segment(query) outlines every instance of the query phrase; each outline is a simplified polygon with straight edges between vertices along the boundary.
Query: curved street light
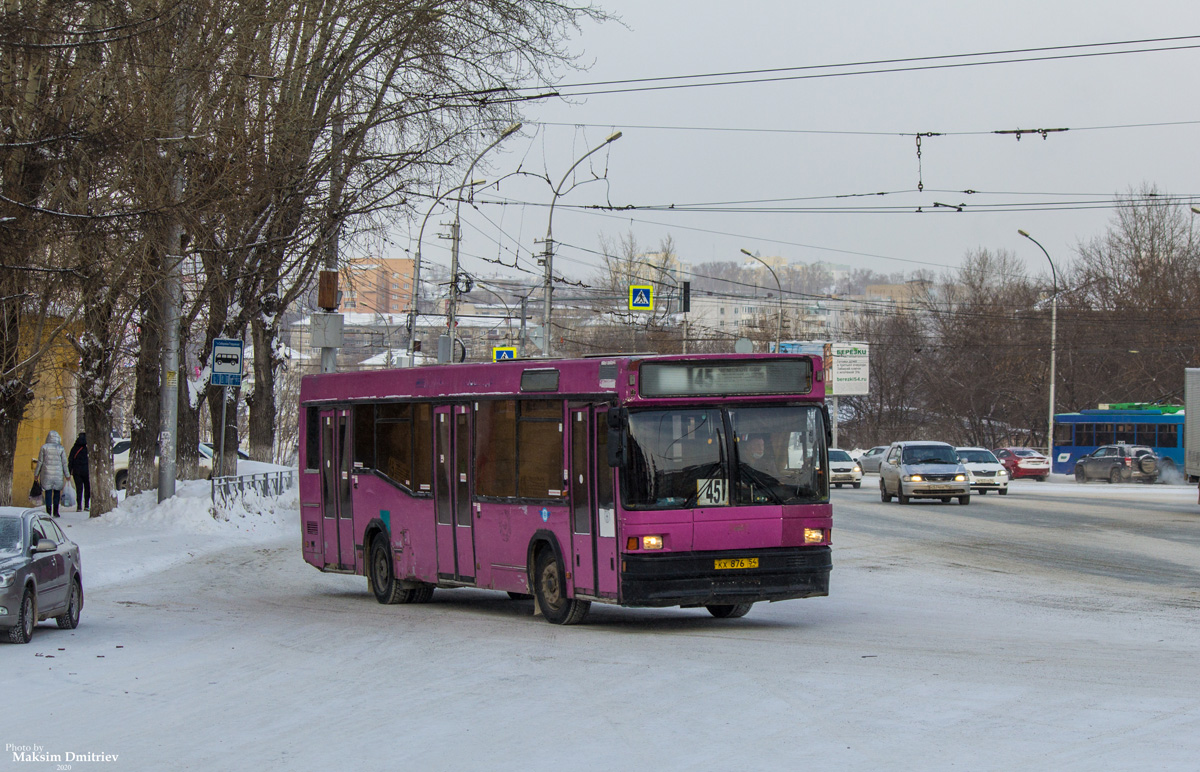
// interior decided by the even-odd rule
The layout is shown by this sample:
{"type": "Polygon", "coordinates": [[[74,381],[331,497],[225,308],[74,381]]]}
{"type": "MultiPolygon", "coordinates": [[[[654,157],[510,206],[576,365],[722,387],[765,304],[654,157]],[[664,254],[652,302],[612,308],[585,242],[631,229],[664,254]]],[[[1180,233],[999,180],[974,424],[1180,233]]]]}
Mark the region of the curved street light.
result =
{"type": "Polygon", "coordinates": [[[618,131],[608,136],[600,145],[591,149],[572,164],[553,191],[553,197],[549,212],[548,225],[544,246],[544,254],[543,261],[545,269],[544,288],[544,307],[543,320],[544,356],[551,356],[551,345],[552,337],[551,333],[552,301],[552,272],[553,250],[552,224],[554,209],[558,198],[562,193],[562,187],[573,171],[587,158],[621,137],[623,132],[618,131]]]}
{"type": "Polygon", "coordinates": [[[1053,288],[1052,301],[1052,311],[1050,361],[1049,400],[1047,445],[1048,449],[1047,456],[1050,460],[1052,469],[1053,461],[1053,428],[1055,404],[1055,369],[1056,335],[1057,279],[1056,268],[1046,249],[1026,231],[1018,229],[1018,233],[1031,241],[1039,247],[1049,261],[1052,271],[1052,284],[1053,288]]]}
{"type": "MultiPolygon", "coordinates": [[[[452,248],[450,282],[450,292],[447,310],[447,321],[448,333],[451,343],[450,360],[453,360],[453,342],[455,338],[456,311],[458,296],[458,266],[460,235],[460,224],[459,211],[461,204],[461,198],[456,202],[452,236],[452,248]]],[[[460,188],[467,187],[467,182],[475,166],[484,155],[505,139],[522,128],[522,124],[518,122],[511,125],[507,128],[490,144],[479,153],[470,164],[463,179],[463,183],[460,188]]]]}
{"type": "Polygon", "coordinates": [[[776,282],[778,295],[779,306],[777,328],[776,353],[780,353],[781,349],[781,340],[783,321],[783,301],[781,285],[775,271],[763,260],[742,247],[741,252],[762,264],[771,274],[776,282]]]}
{"type": "Polygon", "coordinates": [[[407,348],[410,355],[414,353],[413,347],[415,340],[415,328],[419,315],[421,255],[424,230],[429,218],[444,198],[467,187],[472,187],[486,184],[486,179],[476,179],[458,186],[451,188],[436,196],[420,226],[413,272],[412,299],[413,324],[409,331],[407,348]]]}

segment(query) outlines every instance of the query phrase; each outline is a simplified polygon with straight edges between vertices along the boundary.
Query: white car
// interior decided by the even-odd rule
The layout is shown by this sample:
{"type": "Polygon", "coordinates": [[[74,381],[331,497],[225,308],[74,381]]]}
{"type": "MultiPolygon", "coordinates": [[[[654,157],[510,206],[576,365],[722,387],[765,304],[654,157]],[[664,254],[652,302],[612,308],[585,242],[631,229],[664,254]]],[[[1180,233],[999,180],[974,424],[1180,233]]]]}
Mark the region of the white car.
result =
{"type": "Polygon", "coordinates": [[[840,449],[829,449],[828,456],[830,471],[830,481],[836,488],[841,488],[843,484],[849,484],[856,488],[861,488],[862,469],[858,462],[854,460],[848,452],[840,449]]]}
{"type": "Polygon", "coordinates": [[[967,470],[972,490],[982,494],[990,490],[996,490],[1001,495],[1006,495],[1008,491],[1009,477],[1008,472],[991,451],[980,447],[957,447],[956,452],[960,461],[967,470]]]}
{"type": "MultiPolygon", "coordinates": [[[[120,491],[125,489],[128,474],[129,460],[129,452],[132,442],[128,439],[115,439],[113,450],[114,490],[120,491]]],[[[212,474],[214,449],[207,443],[200,443],[198,449],[198,468],[205,479],[211,478],[212,474]]],[[[239,449],[238,453],[239,459],[249,459],[249,455],[239,449]]]]}

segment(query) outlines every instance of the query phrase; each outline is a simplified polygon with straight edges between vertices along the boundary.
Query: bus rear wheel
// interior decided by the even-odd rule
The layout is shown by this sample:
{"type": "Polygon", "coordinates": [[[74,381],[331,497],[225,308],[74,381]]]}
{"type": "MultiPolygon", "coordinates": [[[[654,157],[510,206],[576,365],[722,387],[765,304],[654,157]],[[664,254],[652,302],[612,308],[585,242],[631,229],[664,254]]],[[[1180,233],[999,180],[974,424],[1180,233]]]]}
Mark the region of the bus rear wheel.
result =
{"type": "Polygon", "coordinates": [[[391,551],[385,536],[380,533],[372,542],[368,572],[369,585],[377,601],[382,604],[392,604],[407,603],[413,600],[413,591],[403,588],[402,583],[395,578],[391,551]]]}
{"type": "Polygon", "coordinates": [[[732,605],[720,604],[706,605],[706,608],[713,617],[718,618],[739,618],[745,616],[750,610],[754,603],[741,603],[732,605]]]}
{"type": "Polygon", "coordinates": [[[563,568],[552,549],[546,547],[539,551],[535,560],[534,590],[539,609],[547,620],[553,624],[568,625],[580,623],[587,614],[591,605],[589,601],[582,601],[568,597],[563,568]]]}

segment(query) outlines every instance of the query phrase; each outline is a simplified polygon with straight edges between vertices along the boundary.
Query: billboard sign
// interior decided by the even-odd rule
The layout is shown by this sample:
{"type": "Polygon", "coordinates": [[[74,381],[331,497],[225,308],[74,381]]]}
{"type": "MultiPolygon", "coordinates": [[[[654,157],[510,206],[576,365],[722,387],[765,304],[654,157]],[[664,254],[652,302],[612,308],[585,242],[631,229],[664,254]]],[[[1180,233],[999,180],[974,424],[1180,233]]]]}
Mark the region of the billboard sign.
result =
{"type": "Polygon", "coordinates": [[[825,370],[826,394],[830,396],[841,396],[864,395],[869,393],[869,344],[864,342],[838,343],[819,341],[783,341],[780,347],[780,352],[822,356],[825,370]]]}

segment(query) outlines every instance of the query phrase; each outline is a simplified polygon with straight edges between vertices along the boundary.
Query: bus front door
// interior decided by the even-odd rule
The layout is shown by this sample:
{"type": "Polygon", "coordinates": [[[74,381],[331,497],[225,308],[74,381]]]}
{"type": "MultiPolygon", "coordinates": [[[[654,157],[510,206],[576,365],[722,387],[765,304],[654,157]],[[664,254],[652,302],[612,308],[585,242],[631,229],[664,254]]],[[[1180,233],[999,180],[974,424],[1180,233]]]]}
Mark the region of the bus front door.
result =
{"type": "Polygon", "coordinates": [[[475,563],[470,485],[470,429],[468,408],[464,405],[435,407],[435,492],[438,564],[439,579],[473,582],[475,577],[475,563]]]}
{"type": "Polygon", "coordinates": [[[351,467],[349,432],[349,411],[344,409],[320,411],[320,424],[321,502],[323,517],[324,561],[326,567],[342,570],[352,570],[356,568],[354,542],[350,471],[351,467]]]}
{"type": "Polygon", "coordinates": [[[607,425],[605,413],[588,408],[571,409],[570,421],[571,431],[570,459],[572,522],[572,567],[574,587],[582,594],[615,598],[617,594],[616,540],[612,482],[612,470],[607,463],[607,425]]]}

